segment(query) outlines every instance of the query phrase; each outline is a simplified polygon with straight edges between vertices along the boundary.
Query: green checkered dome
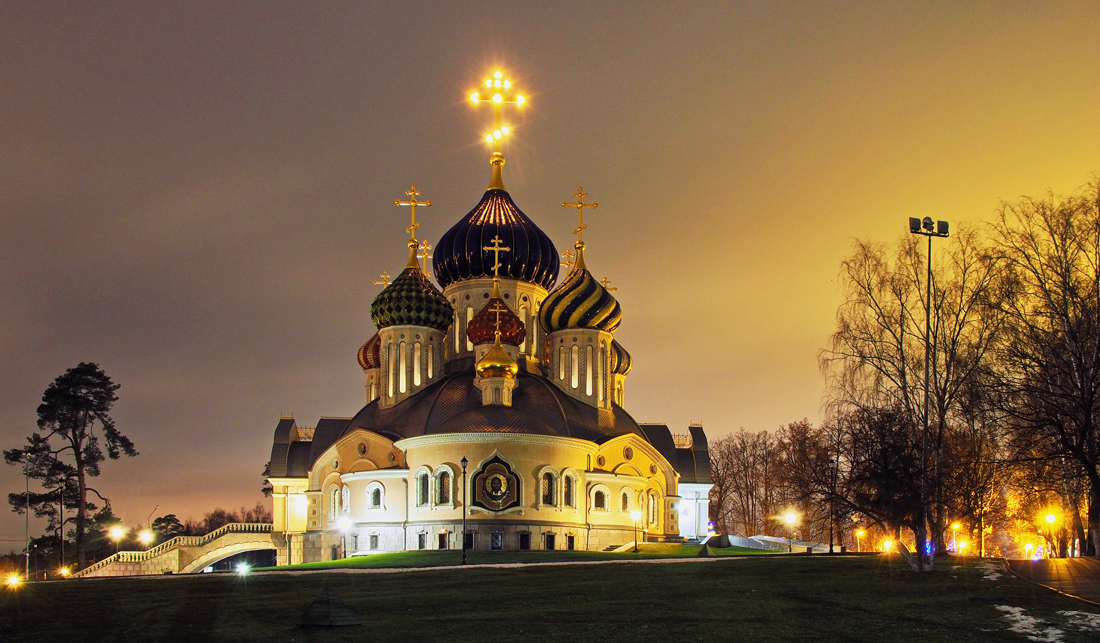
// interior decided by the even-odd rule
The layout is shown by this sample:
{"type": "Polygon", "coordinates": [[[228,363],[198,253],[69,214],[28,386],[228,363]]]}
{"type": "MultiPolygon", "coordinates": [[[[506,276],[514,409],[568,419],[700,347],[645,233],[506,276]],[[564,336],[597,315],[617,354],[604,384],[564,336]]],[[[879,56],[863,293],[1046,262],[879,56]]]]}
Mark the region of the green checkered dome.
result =
{"type": "Polygon", "coordinates": [[[371,307],[371,319],[378,329],[399,325],[409,325],[433,328],[445,332],[452,323],[454,312],[452,306],[421,269],[415,258],[415,248],[410,253],[409,265],[373,300],[371,307]]]}

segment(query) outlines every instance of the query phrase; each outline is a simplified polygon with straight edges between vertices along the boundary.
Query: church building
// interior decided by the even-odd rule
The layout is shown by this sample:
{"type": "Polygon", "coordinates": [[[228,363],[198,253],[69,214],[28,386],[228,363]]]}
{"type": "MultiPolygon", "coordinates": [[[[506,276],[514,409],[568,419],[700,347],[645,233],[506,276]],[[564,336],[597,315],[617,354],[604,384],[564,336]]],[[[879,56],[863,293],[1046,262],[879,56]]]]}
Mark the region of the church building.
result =
{"type": "Polygon", "coordinates": [[[496,112],[490,183],[477,204],[442,236],[434,247],[434,284],[419,261],[416,217],[420,194],[413,185],[404,204],[412,213],[407,265],[370,304],[371,318],[377,330],[359,349],[357,359],[365,378],[365,406],[352,417],[325,417],[313,427],[299,426],[293,417],[282,417],[275,430],[267,478],[273,488],[274,529],[279,565],[404,550],[602,550],[641,541],[674,542],[706,535],[711,477],[706,435],[697,425],[677,436],[662,424],[639,424],[624,409],[631,356],[614,338],[623,316],[618,301],[589,271],[583,237],[584,192],[575,193],[579,224],[563,279],[561,258],[552,240],[515,204],[503,181],[501,105],[523,105],[499,72],[485,82],[490,94],[470,96],[475,103],[491,103],[496,112]]]}

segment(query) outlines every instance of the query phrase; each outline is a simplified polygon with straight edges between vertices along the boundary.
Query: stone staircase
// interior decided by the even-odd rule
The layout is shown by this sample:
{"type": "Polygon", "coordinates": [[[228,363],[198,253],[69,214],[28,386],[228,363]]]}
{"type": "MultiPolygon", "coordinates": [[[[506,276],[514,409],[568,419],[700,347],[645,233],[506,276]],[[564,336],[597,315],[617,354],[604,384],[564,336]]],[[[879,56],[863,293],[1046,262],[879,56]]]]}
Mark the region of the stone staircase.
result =
{"type": "Polygon", "coordinates": [[[219,560],[240,552],[264,549],[276,549],[276,544],[271,537],[272,523],[230,523],[202,536],[178,536],[145,551],[127,551],[119,552],[74,574],[72,578],[80,578],[188,573],[199,571],[219,560]]]}

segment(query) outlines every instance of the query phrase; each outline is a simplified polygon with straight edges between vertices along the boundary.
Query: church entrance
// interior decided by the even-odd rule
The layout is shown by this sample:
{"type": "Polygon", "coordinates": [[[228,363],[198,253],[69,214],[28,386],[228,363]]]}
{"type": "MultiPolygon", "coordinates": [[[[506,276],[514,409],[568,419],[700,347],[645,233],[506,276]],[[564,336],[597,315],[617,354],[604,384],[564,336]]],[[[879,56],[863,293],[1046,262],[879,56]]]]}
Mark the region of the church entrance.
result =
{"type": "Polygon", "coordinates": [[[519,546],[520,550],[530,550],[530,533],[519,533],[519,546]]]}
{"type": "Polygon", "coordinates": [[[555,550],[555,534],[546,534],[546,550],[555,550]]]}
{"type": "Polygon", "coordinates": [[[447,533],[439,533],[438,536],[438,549],[443,550],[448,549],[447,537],[447,533]]]}

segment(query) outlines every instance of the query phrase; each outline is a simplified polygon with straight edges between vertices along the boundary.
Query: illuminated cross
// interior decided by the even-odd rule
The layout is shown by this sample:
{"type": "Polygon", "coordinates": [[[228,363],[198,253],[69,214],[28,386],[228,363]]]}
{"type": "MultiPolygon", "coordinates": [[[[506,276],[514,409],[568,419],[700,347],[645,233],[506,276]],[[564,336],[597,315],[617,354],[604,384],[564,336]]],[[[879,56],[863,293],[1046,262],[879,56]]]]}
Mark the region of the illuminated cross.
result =
{"type": "Polygon", "coordinates": [[[499,253],[502,251],[510,251],[510,247],[503,247],[500,245],[502,241],[497,234],[491,241],[493,245],[483,247],[483,251],[490,251],[494,252],[494,264],[492,268],[494,275],[494,279],[498,278],[498,270],[502,265],[499,261],[499,253]]]}
{"type": "Polygon", "coordinates": [[[425,240],[422,240],[419,245],[420,255],[423,261],[423,270],[427,273],[428,264],[428,260],[434,258],[429,252],[434,247],[425,240]]]}
{"type": "Polygon", "coordinates": [[[384,288],[390,284],[391,280],[391,276],[385,269],[380,275],[380,280],[374,280],[373,283],[377,285],[383,285],[384,288]]]}
{"type": "Polygon", "coordinates": [[[598,283],[604,286],[605,290],[615,292],[613,291],[617,291],[617,287],[612,287],[610,279],[605,278],[598,283]]]}
{"type": "Polygon", "coordinates": [[[577,199],[576,203],[563,202],[562,207],[571,208],[576,208],[578,213],[578,227],[573,231],[577,236],[577,240],[576,247],[580,248],[584,247],[582,236],[583,230],[588,227],[583,222],[583,209],[586,208],[598,209],[598,203],[584,203],[583,199],[590,196],[583,191],[583,187],[578,187],[578,190],[571,195],[577,199]]]}
{"type": "Polygon", "coordinates": [[[421,196],[421,192],[413,184],[410,189],[404,192],[409,197],[408,201],[395,200],[395,205],[400,206],[409,206],[411,211],[411,226],[405,229],[410,233],[410,239],[415,242],[416,241],[415,232],[421,225],[416,221],[415,212],[417,206],[428,207],[432,205],[431,201],[418,201],[417,197],[421,196]]]}
{"type": "Polygon", "coordinates": [[[525,103],[524,97],[513,92],[512,83],[503,77],[502,72],[496,71],[493,76],[485,81],[485,93],[477,92],[472,93],[470,98],[474,104],[489,103],[494,106],[494,131],[486,137],[488,142],[496,145],[496,152],[500,153],[500,139],[509,133],[509,129],[501,125],[501,106],[505,104],[521,106],[525,103]]]}
{"type": "Polygon", "coordinates": [[[560,262],[561,264],[567,267],[567,272],[571,273],[572,272],[576,256],[576,254],[572,248],[571,248],[561,255],[564,261],[560,262]]]}

